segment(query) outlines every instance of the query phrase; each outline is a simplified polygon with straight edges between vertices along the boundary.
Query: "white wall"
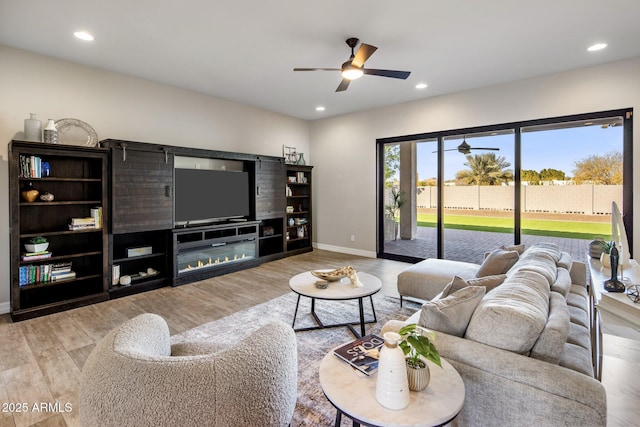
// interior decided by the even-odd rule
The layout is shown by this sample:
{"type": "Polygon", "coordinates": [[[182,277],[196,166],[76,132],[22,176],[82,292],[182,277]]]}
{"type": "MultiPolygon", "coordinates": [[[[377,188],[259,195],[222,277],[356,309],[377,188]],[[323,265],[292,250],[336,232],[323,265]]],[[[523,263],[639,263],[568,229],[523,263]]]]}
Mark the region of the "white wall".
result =
{"type": "MultiPolygon", "coordinates": [[[[630,60],[478,89],[401,104],[395,106],[314,121],[310,124],[314,170],[315,235],[318,247],[350,252],[376,254],[376,139],[380,138],[527,120],[632,107],[640,111],[640,57],[630,60]],[[350,235],[355,235],[355,242],[351,242],[350,235]]],[[[640,197],[636,196],[634,202],[634,225],[640,217],[640,197]]],[[[640,254],[640,238],[636,232],[634,254],[640,254]]],[[[634,126],[634,141],[640,141],[640,125],[634,126]]],[[[640,150],[634,150],[634,164],[640,164],[640,150]]],[[[640,188],[640,173],[634,176],[634,188],[640,188]]]]}
{"type": "Polygon", "coordinates": [[[200,148],[282,156],[282,145],[294,146],[310,160],[308,122],[236,103],[124,75],[82,66],[0,45],[0,183],[0,259],[0,313],[9,311],[9,242],[8,185],[7,142],[22,137],[24,119],[29,117],[29,113],[37,113],[44,125],[47,119],[75,118],[85,121],[95,129],[99,139],[114,138],[200,148]]]}

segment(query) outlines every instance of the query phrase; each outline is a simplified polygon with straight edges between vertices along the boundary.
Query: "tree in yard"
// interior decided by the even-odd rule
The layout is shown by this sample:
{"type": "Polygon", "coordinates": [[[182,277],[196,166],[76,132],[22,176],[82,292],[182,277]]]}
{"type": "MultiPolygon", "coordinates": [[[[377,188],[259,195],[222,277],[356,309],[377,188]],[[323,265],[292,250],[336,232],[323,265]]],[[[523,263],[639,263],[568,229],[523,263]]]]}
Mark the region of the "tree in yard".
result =
{"type": "Polygon", "coordinates": [[[541,181],[549,181],[558,180],[560,181],[565,180],[566,177],[564,172],[563,171],[550,168],[545,168],[540,171],[540,177],[541,181]]]}
{"type": "Polygon", "coordinates": [[[613,151],[602,155],[593,155],[581,160],[575,162],[574,179],[578,184],[585,182],[589,182],[594,184],[613,185],[623,183],[623,156],[621,152],[613,151]]]}
{"type": "Polygon", "coordinates": [[[466,157],[467,161],[464,165],[470,169],[457,172],[456,179],[470,185],[496,185],[513,180],[513,173],[507,169],[510,165],[503,156],[497,156],[493,153],[484,153],[486,154],[468,155],[466,157]]]}
{"type": "Polygon", "coordinates": [[[521,173],[521,180],[529,183],[529,185],[538,185],[540,181],[540,173],[534,170],[522,170],[521,173]]]}
{"type": "Polygon", "coordinates": [[[430,178],[426,179],[418,181],[418,186],[426,187],[427,186],[437,186],[437,178],[430,178]]]}
{"type": "Polygon", "coordinates": [[[400,148],[399,144],[390,145],[389,143],[384,146],[384,162],[385,188],[389,188],[393,186],[393,180],[394,176],[399,172],[400,164],[400,148]]]}

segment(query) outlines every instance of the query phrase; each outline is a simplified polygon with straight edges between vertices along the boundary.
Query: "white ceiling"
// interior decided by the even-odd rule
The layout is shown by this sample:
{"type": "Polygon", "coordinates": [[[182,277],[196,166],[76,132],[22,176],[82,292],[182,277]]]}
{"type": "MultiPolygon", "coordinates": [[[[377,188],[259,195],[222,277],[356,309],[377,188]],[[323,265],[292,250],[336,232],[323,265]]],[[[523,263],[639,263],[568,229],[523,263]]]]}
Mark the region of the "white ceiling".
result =
{"type": "Polygon", "coordinates": [[[640,0],[396,0],[274,0],[270,1],[154,0],[0,0],[0,43],[82,64],[115,71],[310,120],[552,73],[640,56],[640,0]],[[334,92],[341,78],[338,72],[292,72],[293,67],[338,67],[349,58],[350,51],[344,41],[350,36],[379,48],[364,67],[412,71],[407,81],[368,75],[352,83],[346,92],[334,92]],[[74,39],[72,32],[85,29],[95,35],[95,41],[89,43],[74,39]],[[595,42],[609,43],[605,50],[592,53],[585,49],[595,42]],[[414,86],[420,82],[428,83],[428,89],[418,90],[414,86]],[[327,107],[325,112],[314,111],[319,104],[327,107]]]}

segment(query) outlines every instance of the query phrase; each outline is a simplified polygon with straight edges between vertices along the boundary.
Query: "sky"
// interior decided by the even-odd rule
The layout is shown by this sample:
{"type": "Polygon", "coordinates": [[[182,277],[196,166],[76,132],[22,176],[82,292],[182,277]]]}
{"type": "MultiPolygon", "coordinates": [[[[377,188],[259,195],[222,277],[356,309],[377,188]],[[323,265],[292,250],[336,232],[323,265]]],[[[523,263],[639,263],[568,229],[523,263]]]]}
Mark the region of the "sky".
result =
{"type": "MultiPolygon", "coordinates": [[[[623,144],[623,126],[604,128],[598,125],[563,129],[531,132],[522,132],[522,168],[539,171],[546,168],[561,170],[569,177],[573,176],[575,168],[575,162],[596,154],[600,155],[613,151],[622,152],[623,144]]],[[[467,143],[473,147],[498,147],[500,151],[472,151],[471,154],[494,153],[498,156],[502,156],[510,163],[512,169],[514,164],[514,135],[497,135],[477,138],[466,138],[467,143]]],[[[417,144],[419,181],[437,176],[437,157],[434,152],[438,146],[435,141],[417,144]]],[[[454,150],[445,152],[445,180],[454,179],[457,171],[468,168],[464,165],[466,157],[454,150]]],[[[454,149],[462,142],[462,138],[445,141],[445,149],[454,149]]]]}

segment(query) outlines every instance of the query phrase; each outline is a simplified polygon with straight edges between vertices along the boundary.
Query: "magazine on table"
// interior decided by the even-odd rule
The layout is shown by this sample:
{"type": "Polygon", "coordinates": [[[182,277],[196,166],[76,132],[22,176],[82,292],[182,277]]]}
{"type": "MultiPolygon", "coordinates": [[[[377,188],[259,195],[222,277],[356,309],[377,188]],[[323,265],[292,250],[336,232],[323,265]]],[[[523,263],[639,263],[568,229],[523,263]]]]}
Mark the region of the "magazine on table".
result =
{"type": "Polygon", "coordinates": [[[358,339],[357,339],[334,350],[334,354],[339,358],[346,362],[354,368],[367,375],[373,374],[378,366],[379,349],[384,343],[384,339],[378,335],[374,334],[370,334],[358,339]]]}

